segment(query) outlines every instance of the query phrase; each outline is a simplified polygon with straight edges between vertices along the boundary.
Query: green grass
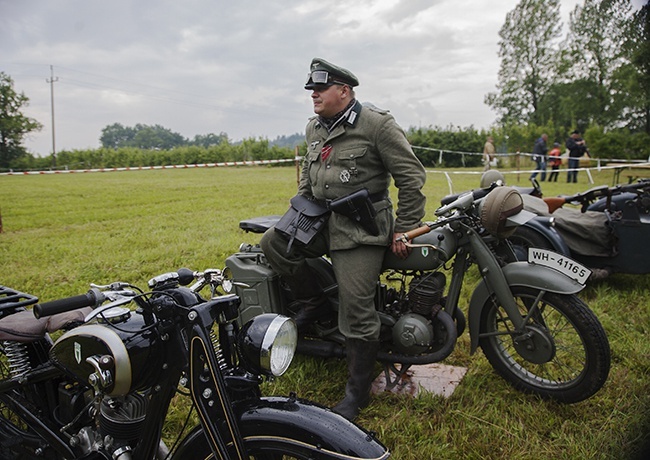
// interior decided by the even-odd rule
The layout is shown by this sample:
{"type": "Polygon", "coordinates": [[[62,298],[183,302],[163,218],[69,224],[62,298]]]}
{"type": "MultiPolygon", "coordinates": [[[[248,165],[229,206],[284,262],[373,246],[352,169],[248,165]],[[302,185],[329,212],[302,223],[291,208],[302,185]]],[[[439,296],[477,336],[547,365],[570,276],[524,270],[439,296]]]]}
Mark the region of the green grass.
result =
{"type": "MultiPolygon", "coordinates": [[[[296,189],[296,171],[292,168],[246,167],[239,168],[144,171],[26,176],[0,176],[0,210],[4,232],[0,234],[0,284],[35,294],[45,301],[86,292],[91,281],[100,284],[121,280],[144,286],[150,277],[185,266],[196,270],[223,267],[227,256],[236,251],[241,242],[258,243],[260,235],[246,234],[237,228],[240,220],[260,215],[283,213],[296,189]]],[[[390,394],[377,395],[358,420],[361,425],[378,433],[379,438],[391,448],[395,459],[463,458],[568,459],[619,459],[640,458],[642,448],[650,439],[650,276],[616,275],[587,287],[580,295],[600,318],[608,333],[613,355],[612,369],[606,386],[590,400],[573,405],[561,405],[517,392],[495,374],[480,351],[470,357],[468,335],[462,336],[455,351],[444,363],[466,366],[470,369],[450,399],[429,395],[412,398],[390,394]]],[[[298,395],[331,406],[341,398],[345,382],[345,362],[298,357],[288,374],[264,386],[265,394],[286,394],[295,390],[298,395]]],[[[442,197],[450,192],[450,184],[441,170],[430,170],[426,187],[428,220],[442,197]]],[[[579,184],[566,184],[564,173],[556,184],[541,183],[546,196],[575,193],[590,188],[585,172],[579,174],[579,184]]],[[[457,173],[447,171],[455,193],[476,187],[480,179],[478,170],[457,173]]],[[[170,440],[177,432],[187,412],[187,400],[179,397],[165,428],[170,440]]],[[[593,172],[594,185],[611,184],[612,172],[593,172]]],[[[505,176],[510,185],[528,186],[527,174],[505,176]]],[[[471,294],[472,284],[464,287],[465,296],[471,294]]]]}

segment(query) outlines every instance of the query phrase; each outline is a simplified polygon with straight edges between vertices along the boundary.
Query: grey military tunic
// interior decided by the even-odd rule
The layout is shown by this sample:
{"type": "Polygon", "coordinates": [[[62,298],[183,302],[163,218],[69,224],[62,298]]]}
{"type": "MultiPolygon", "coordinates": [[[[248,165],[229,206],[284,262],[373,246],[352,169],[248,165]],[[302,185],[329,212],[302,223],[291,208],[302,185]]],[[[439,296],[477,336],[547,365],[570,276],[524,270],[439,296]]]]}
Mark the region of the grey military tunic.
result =
{"type": "Polygon", "coordinates": [[[319,199],[336,199],[366,187],[371,194],[387,193],[392,177],[398,190],[398,205],[395,222],[393,222],[392,203],[388,197],[375,203],[377,214],[376,221],[380,230],[378,237],[371,235],[347,217],[335,214],[331,216],[328,227],[329,231],[330,250],[347,249],[363,244],[387,246],[393,233],[414,229],[423,219],[426,199],[421,190],[426,178],[424,168],[413,152],[403,131],[392,115],[371,105],[363,105],[357,102],[349,113],[345,121],[330,132],[314,116],[309,122],[306,129],[306,137],[308,149],[303,165],[299,193],[319,199]]]}

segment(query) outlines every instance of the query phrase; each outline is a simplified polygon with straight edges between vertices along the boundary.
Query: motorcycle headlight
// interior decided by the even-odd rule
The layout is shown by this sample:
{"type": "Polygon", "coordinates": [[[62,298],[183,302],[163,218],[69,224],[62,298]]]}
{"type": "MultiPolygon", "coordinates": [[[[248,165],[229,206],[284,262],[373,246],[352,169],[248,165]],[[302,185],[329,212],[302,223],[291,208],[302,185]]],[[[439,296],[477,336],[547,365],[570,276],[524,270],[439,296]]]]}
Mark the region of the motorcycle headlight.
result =
{"type": "Polygon", "coordinates": [[[257,316],[244,325],[238,337],[238,349],[246,367],[251,371],[258,374],[260,373],[268,375],[279,376],[286,372],[294,356],[297,343],[297,328],[293,320],[284,316],[270,313],[257,316]]]}

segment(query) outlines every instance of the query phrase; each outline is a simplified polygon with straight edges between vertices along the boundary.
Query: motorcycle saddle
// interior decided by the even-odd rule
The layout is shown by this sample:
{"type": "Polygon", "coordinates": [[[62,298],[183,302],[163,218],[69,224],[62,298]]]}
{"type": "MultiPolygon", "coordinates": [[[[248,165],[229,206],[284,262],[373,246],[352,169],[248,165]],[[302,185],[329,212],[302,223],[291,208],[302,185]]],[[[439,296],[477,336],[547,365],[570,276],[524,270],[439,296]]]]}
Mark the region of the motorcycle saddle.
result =
{"type": "Polygon", "coordinates": [[[262,216],[240,221],[239,226],[241,229],[247,232],[258,233],[263,233],[267,230],[275,225],[279,221],[282,216],[280,215],[270,215],[268,216],[262,216]]]}
{"type": "Polygon", "coordinates": [[[72,324],[83,322],[86,315],[92,311],[90,307],[62,313],[43,318],[36,318],[32,310],[25,310],[14,313],[0,319],[0,341],[8,340],[26,343],[39,340],[44,337],[46,332],[53,332],[64,328],[72,324]]]}

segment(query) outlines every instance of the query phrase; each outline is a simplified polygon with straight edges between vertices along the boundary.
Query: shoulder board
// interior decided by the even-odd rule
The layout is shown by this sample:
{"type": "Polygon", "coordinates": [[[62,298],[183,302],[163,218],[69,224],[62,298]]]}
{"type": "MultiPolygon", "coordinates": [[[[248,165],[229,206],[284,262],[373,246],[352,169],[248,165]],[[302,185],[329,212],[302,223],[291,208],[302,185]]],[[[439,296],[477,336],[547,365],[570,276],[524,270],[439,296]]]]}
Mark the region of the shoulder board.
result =
{"type": "Polygon", "coordinates": [[[382,113],[380,114],[385,114],[389,113],[389,110],[379,108],[373,104],[368,102],[364,102],[362,105],[367,108],[375,112],[382,113]]]}

